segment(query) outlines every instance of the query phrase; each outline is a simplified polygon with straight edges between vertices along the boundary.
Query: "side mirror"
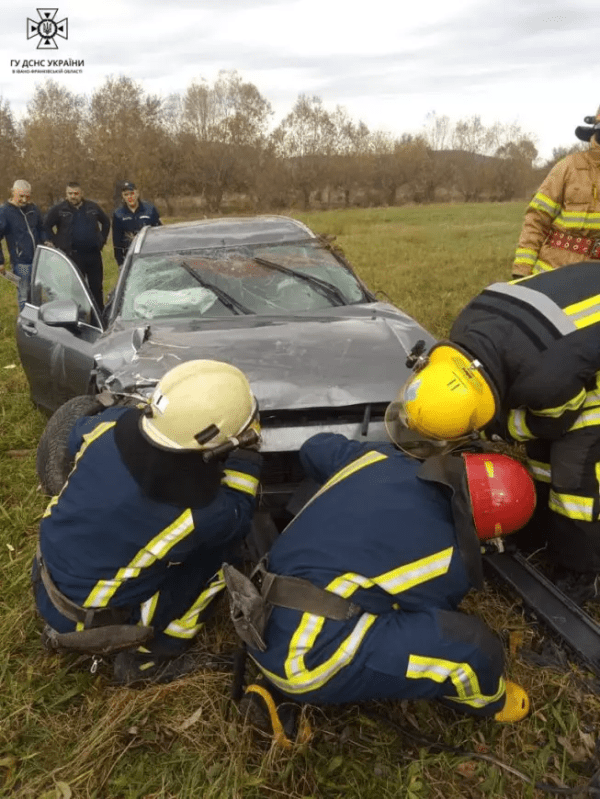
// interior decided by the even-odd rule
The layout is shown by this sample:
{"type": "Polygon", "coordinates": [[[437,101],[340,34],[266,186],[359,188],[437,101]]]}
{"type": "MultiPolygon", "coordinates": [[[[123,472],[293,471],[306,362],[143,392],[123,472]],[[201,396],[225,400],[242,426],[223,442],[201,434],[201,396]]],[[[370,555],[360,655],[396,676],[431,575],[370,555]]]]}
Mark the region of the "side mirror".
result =
{"type": "Polygon", "coordinates": [[[39,317],[42,322],[47,325],[60,327],[78,324],[80,315],[77,303],[71,299],[65,299],[63,300],[56,300],[46,303],[40,307],[39,313],[39,317]]]}

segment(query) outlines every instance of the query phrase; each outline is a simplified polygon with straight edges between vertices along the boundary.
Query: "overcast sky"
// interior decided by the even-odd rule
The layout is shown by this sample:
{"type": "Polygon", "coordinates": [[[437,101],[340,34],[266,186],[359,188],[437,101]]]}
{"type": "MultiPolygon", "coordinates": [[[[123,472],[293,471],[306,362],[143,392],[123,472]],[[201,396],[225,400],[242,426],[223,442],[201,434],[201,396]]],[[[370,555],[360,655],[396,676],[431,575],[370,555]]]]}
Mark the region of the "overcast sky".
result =
{"type": "Polygon", "coordinates": [[[138,81],[146,92],[166,96],[173,92],[184,93],[191,81],[203,78],[212,83],[221,69],[238,71],[244,81],[251,81],[274,108],[274,124],[289,112],[300,93],[320,96],[328,110],[342,105],[355,121],[362,120],[372,130],[382,129],[396,135],[422,132],[429,112],[457,121],[479,114],[484,124],[517,122],[524,131],[535,136],[541,157],[550,158],[553,147],[575,143],[574,129],[600,105],[597,52],[600,11],[599,0],[445,0],[367,0],[360,3],[344,0],[105,0],[60,3],[53,21],[68,20],[68,39],[53,36],[58,49],[38,49],[39,36],[27,39],[27,19],[39,21],[38,5],[20,0],[0,0],[0,93],[17,115],[24,110],[36,84],[50,77],[75,92],[89,95],[110,75],[126,75],[138,81]],[[81,74],[15,74],[10,61],[26,59],[83,59],[81,74]]]}

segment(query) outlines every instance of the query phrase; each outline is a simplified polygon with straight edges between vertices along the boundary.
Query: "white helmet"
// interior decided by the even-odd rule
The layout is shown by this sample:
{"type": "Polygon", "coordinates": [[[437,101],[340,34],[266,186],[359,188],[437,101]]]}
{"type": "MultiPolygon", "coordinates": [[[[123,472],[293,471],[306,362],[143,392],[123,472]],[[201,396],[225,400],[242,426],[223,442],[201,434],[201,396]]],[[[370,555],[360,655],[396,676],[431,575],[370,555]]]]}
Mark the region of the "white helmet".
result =
{"type": "Polygon", "coordinates": [[[245,375],[236,367],[223,362],[208,360],[192,360],[172,368],[159,382],[140,420],[140,428],[145,437],[154,445],[160,448],[170,450],[200,451],[212,449],[237,436],[249,427],[257,415],[257,403],[245,375]]]}

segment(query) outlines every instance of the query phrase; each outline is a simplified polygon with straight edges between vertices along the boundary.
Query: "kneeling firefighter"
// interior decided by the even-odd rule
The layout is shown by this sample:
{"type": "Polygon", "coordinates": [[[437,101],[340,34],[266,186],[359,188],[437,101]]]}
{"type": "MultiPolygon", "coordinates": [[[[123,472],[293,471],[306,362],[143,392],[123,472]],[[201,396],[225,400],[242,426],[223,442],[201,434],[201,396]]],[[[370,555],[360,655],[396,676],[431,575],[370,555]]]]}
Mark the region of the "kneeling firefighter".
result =
{"type": "Polygon", "coordinates": [[[504,677],[503,646],[479,618],[456,610],[468,590],[482,586],[481,540],[508,534],[527,522],[535,505],[534,485],[525,468],[509,456],[479,452],[430,457],[424,464],[401,453],[391,443],[351,441],[339,434],[320,433],[306,441],[299,452],[306,474],[322,486],[274,543],[271,551],[249,579],[225,563],[223,569],[229,593],[233,623],[266,682],[246,689],[261,697],[265,692],[313,704],[332,704],[384,699],[435,699],[463,712],[515,722],[527,715],[529,703],[525,691],[504,677]]]}
{"type": "Polygon", "coordinates": [[[407,381],[390,410],[391,421],[404,422],[407,427],[430,439],[450,440],[479,429],[488,438],[498,437],[508,442],[524,442],[538,494],[536,514],[520,542],[547,546],[549,554],[557,565],[556,575],[576,572],[580,600],[594,597],[596,576],[600,571],[600,347],[597,340],[600,334],[600,262],[583,262],[507,283],[491,284],[465,307],[454,322],[448,340],[437,343],[426,356],[415,357],[415,374],[407,381]],[[545,538],[533,541],[538,530],[545,538]]]}
{"type": "Polygon", "coordinates": [[[112,407],[77,422],[70,433],[69,448],[76,461],[62,492],[51,500],[40,525],[39,545],[32,572],[36,605],[46,624],[45,645],[99,655],[116,652],[114,675],[116,682],[131,684],[141,680],[168,681],[194,668],[192,654],[184,655],[201,628],[208,606],[224,587],[220,565],[231,549],[249,533],[256,500],[262,456],[256,451],[260,431],[256,401],[242,371],[226,363],[196,359],[173,368],[158,383],[145,409],[112,407]],[[231,450],[244,443],[250,448],[231,450]]]}

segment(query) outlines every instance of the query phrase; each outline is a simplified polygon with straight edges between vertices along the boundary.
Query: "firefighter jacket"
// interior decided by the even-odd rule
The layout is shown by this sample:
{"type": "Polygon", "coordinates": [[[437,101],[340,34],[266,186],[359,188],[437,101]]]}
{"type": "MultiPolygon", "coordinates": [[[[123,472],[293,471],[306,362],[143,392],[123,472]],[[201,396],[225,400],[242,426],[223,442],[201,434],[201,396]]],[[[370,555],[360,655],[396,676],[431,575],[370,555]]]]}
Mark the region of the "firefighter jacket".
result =
{"type": "Polygon", "coordinates": [[[82,204],[77,208],[65,200],[50,208],[44,219],[45,228],[52,237],[53,244],[68,255],[74,249],[101,250],[106,242],[110,228],[110,221],[108,217],[98,204],[89,200],[83,200],[82,204]],[[81,238],[79,242],[74,242],[73,229],[75,214],[83,216],[80,233],[81,238]]]}
{"type": "Polygon", "coordinates": [[[112,233],[115,259],[118,265],[121,266],[131,242],[139,230],[146,226],[158,226],[162,225],[157,209],[151,203],[140,200],[137,209],[133,212],[125,203],[115,210],[112,220],[112,233]]]}
{"type": "Polygon", "coordinates": [[[568,248],[554,247],[549,243],[552,230],[580,237],[594,238],[600,236],[600,146],[592,139],[589,150],[569,155],[556,164],[541,185],[528,206],[518,244],[512,270],[514,275],[530,275],[586,260],[586,255],[580,252],[580,245],[575,241],[569,242],[568,248]]]}
{"type": "MultiPolygon", "coordinates": [[[[274,686],[297,699],[320,704],[387,698],[444,698],[470,712],[489,714],[502,707],[504,695],[502,646],[479,619],[455,611],[473,582],[455,527],[449,490],[418,476],[422,465],[384,442],[354,442],[338,434],[320,433],[307,440],[299,452],[306,473],[322,486],[274,543],[268,558],[268,572],[305,579],[361,606],[361,614],[342,621],[278,606],[273,608],[265,630],[266,650],[250,649],[250,654],[274,686]]],[[[471,546],[478,545],[473,533],[471,546]]]]}
{"type": "MultiPolygon", "coordinates": [[[[36,246],[48,240],[48,236],[44,228],[41,214],[37,206],[31,203],[21,207],[7,202],[0,207],[0,240],[6,238],[11,264],[14,268],[15,264],[32,264],[36,246]]],[[[4,265],[4,255],[0,246],[0,265],[4,265]]]]}
{"type": "MultiPolygon", "coordinates": [[[[191,468],[171,481],[172,495],[159,499],[147,493],[164,492],[164,486],[152,487],[152,458],[165,453],[147,443],[138,431],[138,409],[111,408],[75,423],[68,444],[77,461],[60,495],[51,500],[40,524],[40,553],[54,583],[65,596],[84,608],[131,608],[130,622],[168,628],[178,612],[184,619],[166,631],[179,638],[191,637],[197,630],[196,619],[201,608],[200,587],[218,571],[228,549],[250,531],[262,456],[254,451],[234,451],[217,471],[214,490],[205,491],[191,468]],[[178,499],[179,484],[187,483],[187,493],[197,496],[194,506],[178,499]],[[186,616],[180,600],[180,594],[196,612],[186,616]],[[197,584],[190,597],[190,580],[197,584]],[[142,458],[144,445],[148,457],[142,458]]],[[[42,585],[37,584],[36,599],[41,615],[58,632],[71,632],[76,625],[59,614],[50,601],[42,585]]],[[[224,588],[222,581],[211,592],[224,588]]],[[[180,455],[167,453],[172,460],[180,455]]]]}
{"type": "Polygon", "coordinates": [[[598,404],[597,373],[600,369],[600,262],[583,262],[562,270],[553,270],[508,283],[497,283],[488,287],[470,302],[459,315],[451,328],[449,339],[481,362],[488,377],[498,393],[499,405],[497,416],[485,432],[498,434],[506,440],[523,441],[536,438],[557,439],[567,431],[586,407],[598,404]]]}

